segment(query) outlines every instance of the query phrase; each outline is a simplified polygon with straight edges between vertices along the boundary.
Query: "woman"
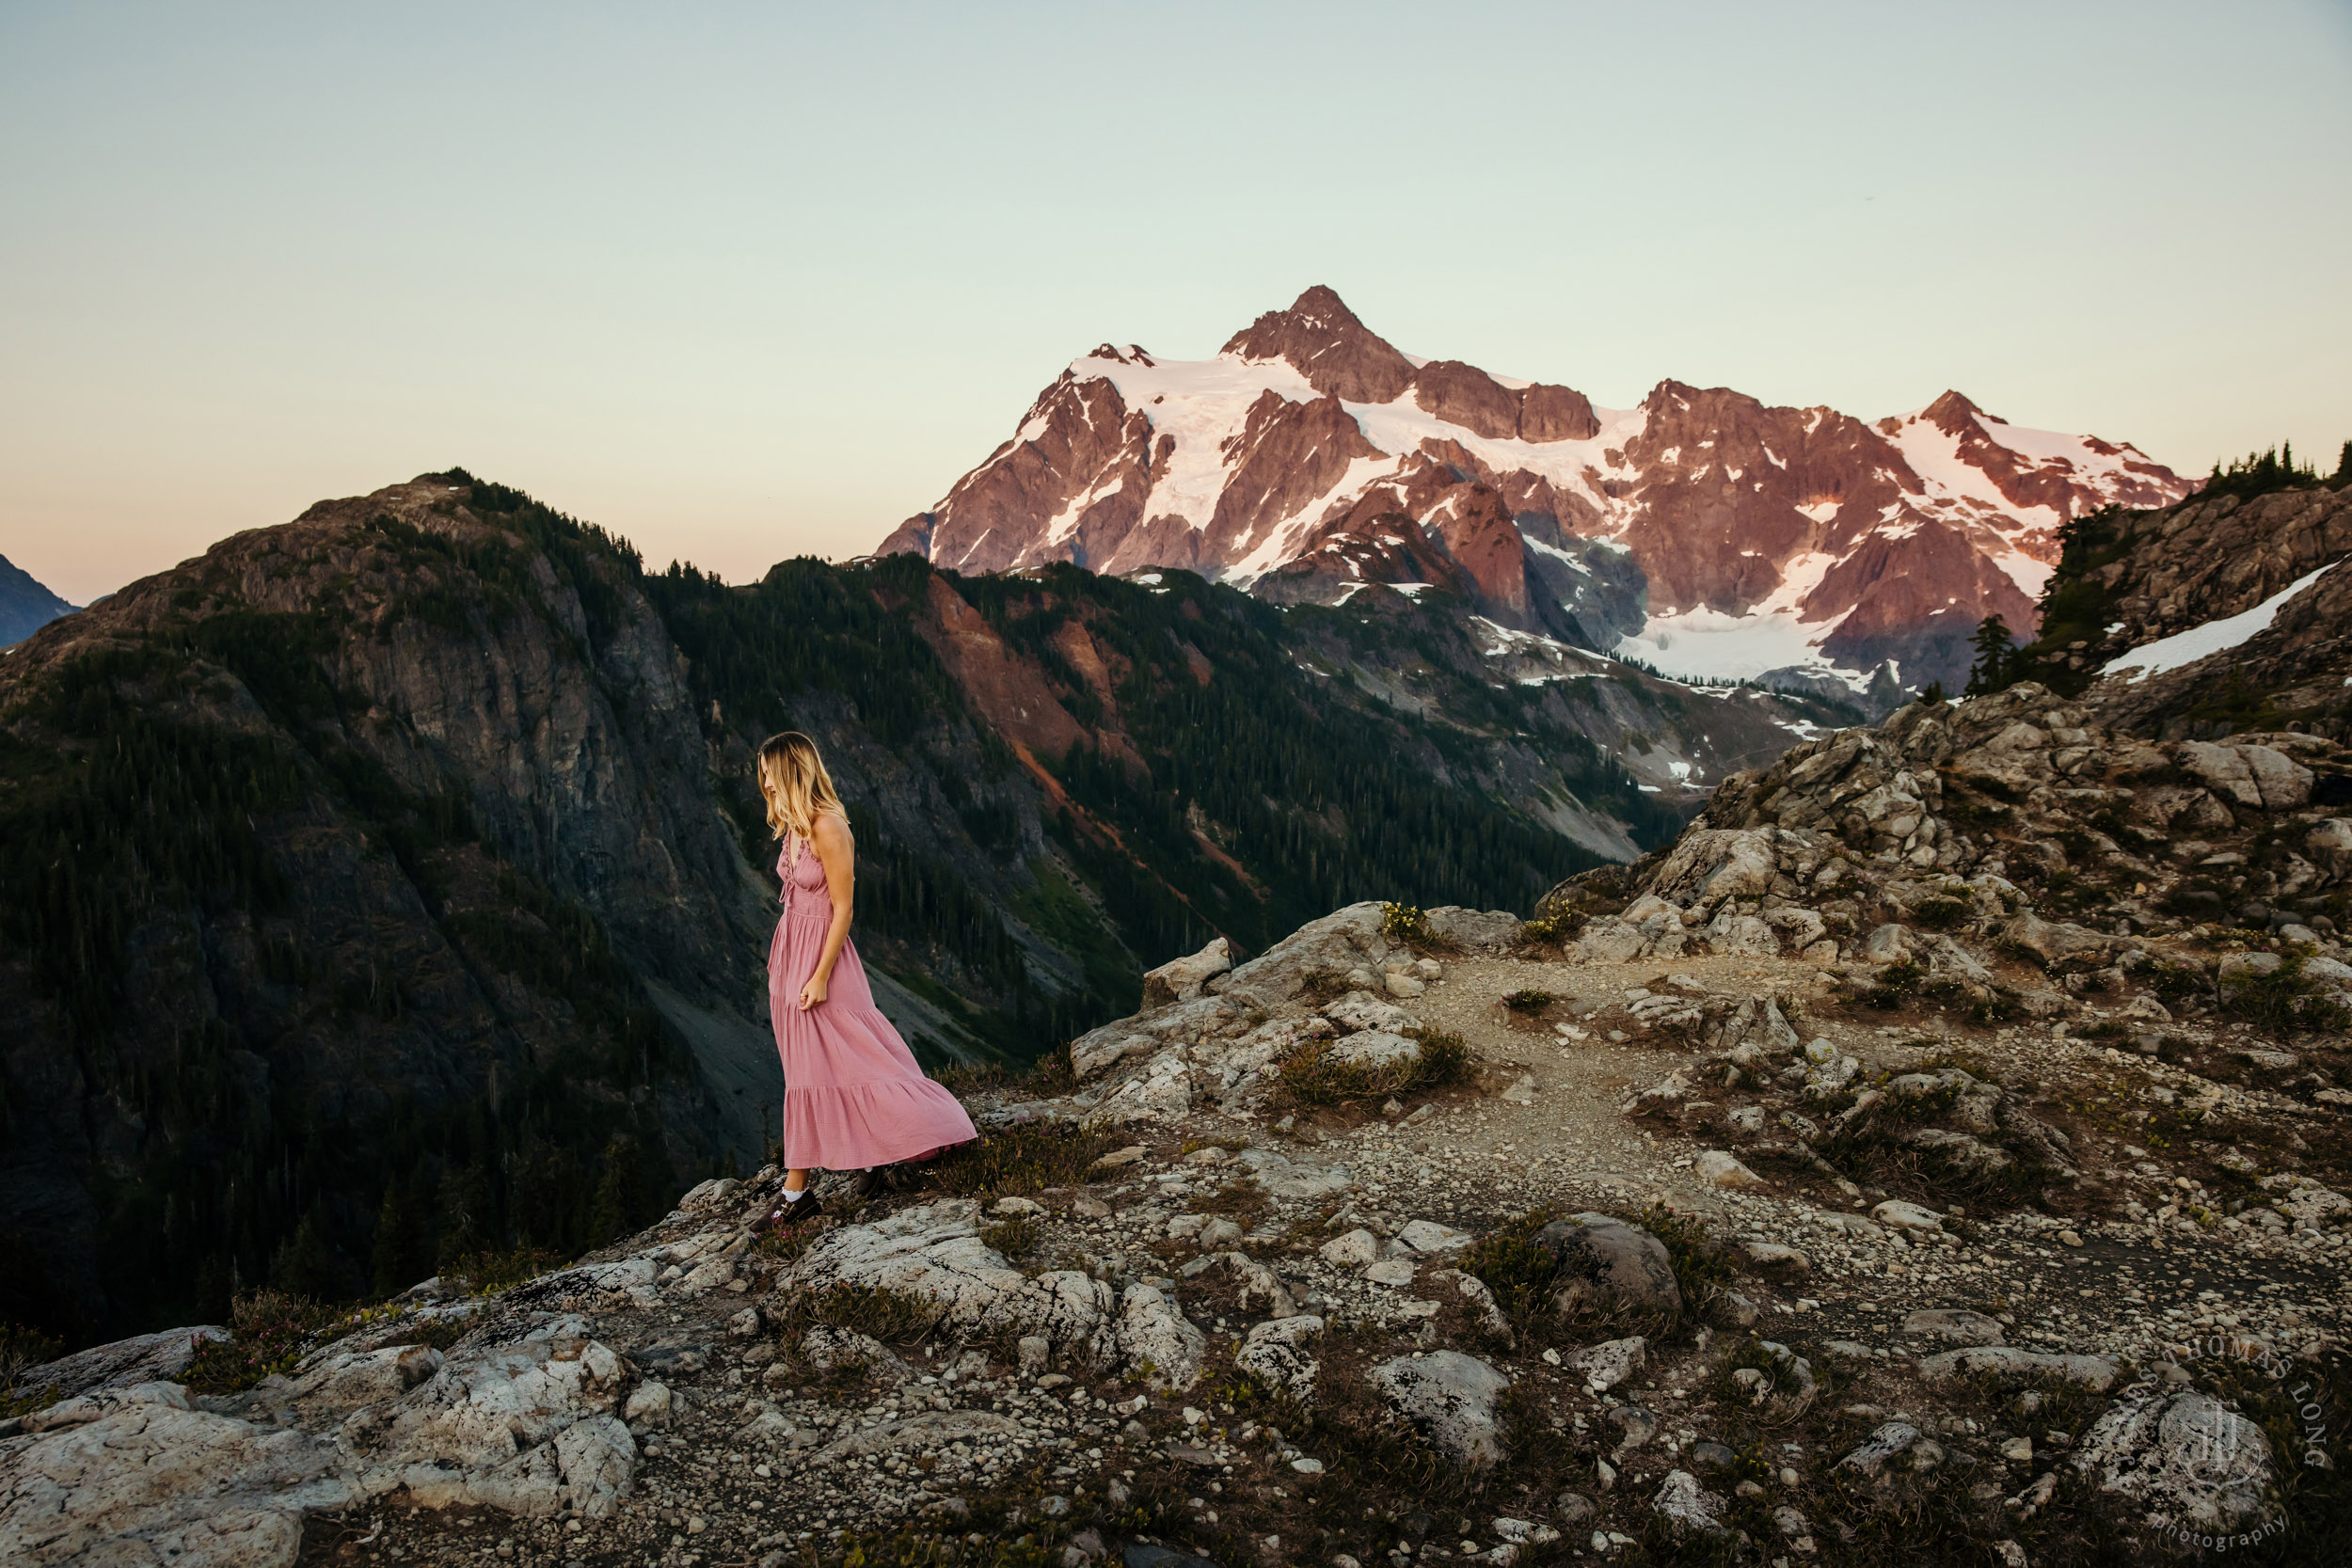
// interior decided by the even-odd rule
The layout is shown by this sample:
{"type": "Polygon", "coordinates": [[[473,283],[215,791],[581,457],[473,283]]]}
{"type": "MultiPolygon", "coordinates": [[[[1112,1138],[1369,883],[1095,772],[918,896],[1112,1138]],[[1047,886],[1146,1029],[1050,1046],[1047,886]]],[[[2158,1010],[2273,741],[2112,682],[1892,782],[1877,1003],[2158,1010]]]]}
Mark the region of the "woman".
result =
{"type": "Polygon", "coordinates": [[[761,1227],[796,1225],[817,1213],[819,1200],[806,1189],[811,1168],[861,1170],[927,1156],[977,1135],[955,1096],[923,1075],[903,1039],[877,1008],[850,935],[852,909],[854,846],[840,798],[812,740],[797,732],[770,736],[759,751],[758,776],[770,824],[783,847],[777,866],[784,906],[769,959],[771,1012],[786,1081],[783,1130],[787,1173],[783,1194],[761,1227]]]}

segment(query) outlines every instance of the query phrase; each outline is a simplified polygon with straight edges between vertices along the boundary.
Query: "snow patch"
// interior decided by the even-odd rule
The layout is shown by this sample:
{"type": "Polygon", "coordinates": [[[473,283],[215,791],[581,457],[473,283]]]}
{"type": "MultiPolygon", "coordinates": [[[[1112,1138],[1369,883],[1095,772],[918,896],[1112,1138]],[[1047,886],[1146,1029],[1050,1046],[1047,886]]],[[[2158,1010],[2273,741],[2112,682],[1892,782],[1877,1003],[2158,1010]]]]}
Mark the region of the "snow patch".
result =
{"type": "Polygon", "coordinates": [[[2132,683],[2186,666],[2207,657],[2240,645],[2270,627],[2280,609],[2334,568],[2336,562],[2309,574],[2249,610],[2145,644],[2109,661],[2100,672],[2103,676],[2128,673],[2132,683]]]}

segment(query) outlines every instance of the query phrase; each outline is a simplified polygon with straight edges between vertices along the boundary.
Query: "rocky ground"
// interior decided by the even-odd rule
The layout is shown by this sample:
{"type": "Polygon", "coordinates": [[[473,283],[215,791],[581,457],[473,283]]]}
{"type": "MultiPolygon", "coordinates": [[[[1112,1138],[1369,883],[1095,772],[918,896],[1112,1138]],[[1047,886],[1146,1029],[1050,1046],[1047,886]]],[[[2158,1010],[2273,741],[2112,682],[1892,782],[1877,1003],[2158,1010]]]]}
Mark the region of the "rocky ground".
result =
{"type": "Polygon", "coordinates": [[[777,1173],[697,1188],[660,1227],[568,1269],[487,1297],[431,1285],[247,1390],[190,1396],[185,1337],[160,1337],[26,1374],[64,1397],[0,1427],[0,1556],[11,1562],[698,1564],[975,1560],[1375,1564],[1415,1561],[2130,1562],[2228,1551],[2280,1561],[2344,1560],[2352,1540],[2342,1470],[2352,965],[2337,940],[2352,828],[2325,806],[2344,755],[2303,736],[2145,745],[2025,687],[1959,707],[1917,705],[1732,782],[1670,852],[1564,885],[1534,918],[1355,905],[1234,968],[1221,943],[1151,975],[1143,1012],[1074,1041],[1061,1077],[964,1088],[987,1142],[782,1239],[754,1240],[777,1173]]]}

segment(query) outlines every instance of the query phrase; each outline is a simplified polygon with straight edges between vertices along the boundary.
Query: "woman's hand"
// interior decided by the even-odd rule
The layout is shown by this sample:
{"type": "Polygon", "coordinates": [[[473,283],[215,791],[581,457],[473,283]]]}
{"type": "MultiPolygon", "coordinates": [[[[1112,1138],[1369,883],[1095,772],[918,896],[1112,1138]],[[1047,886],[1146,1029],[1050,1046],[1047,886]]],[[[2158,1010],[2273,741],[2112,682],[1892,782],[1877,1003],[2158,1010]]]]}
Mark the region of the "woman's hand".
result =
{"type": "Polygon", "coordinates": [[[822,974],[815,974],[806,981],[802,989],[798,1004],[800,1010],[805,1011],[827,999],[827,979],[822,974]]]}

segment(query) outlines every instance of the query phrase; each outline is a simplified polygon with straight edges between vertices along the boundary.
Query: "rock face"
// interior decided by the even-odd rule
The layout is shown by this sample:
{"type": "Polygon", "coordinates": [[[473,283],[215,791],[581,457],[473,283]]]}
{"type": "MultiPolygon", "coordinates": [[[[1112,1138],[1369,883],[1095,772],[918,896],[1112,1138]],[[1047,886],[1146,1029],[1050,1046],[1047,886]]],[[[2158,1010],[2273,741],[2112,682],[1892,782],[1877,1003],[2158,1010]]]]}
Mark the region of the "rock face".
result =
{"type": "Polygon", "coordinates": [[[1986,613],[2031,626],[2032,597],[2065,521],[2106,504],[2159,506],[2186,493],[2185,483],[2126,446],[2013,428],[1950,391],[1918,412],[1868,423],[1825,409],[1771,408],[1735,392],[1661,382],[1636,410],[1600,410],[1571,388],[1509,382],[1457,360],[1414,362],[1375,335],[1327,287],[1238,332],[1210,362],[1174,361],[1106,344],[1072,365],[1034,403],[1012,439],[881,545],[973,573],[1066,560],[1108,574],[1173,566],[1257,585],[1278,602],[1344,600],[1374,583],[1435,584],[1503,626],[1543,631],[1692,673],[1864,673],[1892,657],[1910,682],[1965,675],[1967,639],[1986,613]],[[1611,553],[1637,569],[1613,595],[1592,593],[1611,553]],[[1731,618],[1742,618],[1737,653],[1708,643],[1731,618]]]}
{"type": "Polygon", "coordinates": [[[2347,736],[2344,680],[2352,664],[2338,631],[2352,602],[2352,578],[2334,565],[2352,550],[2352,488],[2282,491],[2249,499],[2222,494],[2119,519],[2098,554],[2111,559],[2069,589],[2092,606],[2054,642],[2035,652],[2036,673],[2066,690],[2079,689],[2106,723],[2153,736],[2217,739],[2233,729],[2290,727],[2341,740],[2347,736]],[[2216,689],[2245,695],[2239,707],[2261,714],[2251,722],[2215,715],[2216,689]]]}

